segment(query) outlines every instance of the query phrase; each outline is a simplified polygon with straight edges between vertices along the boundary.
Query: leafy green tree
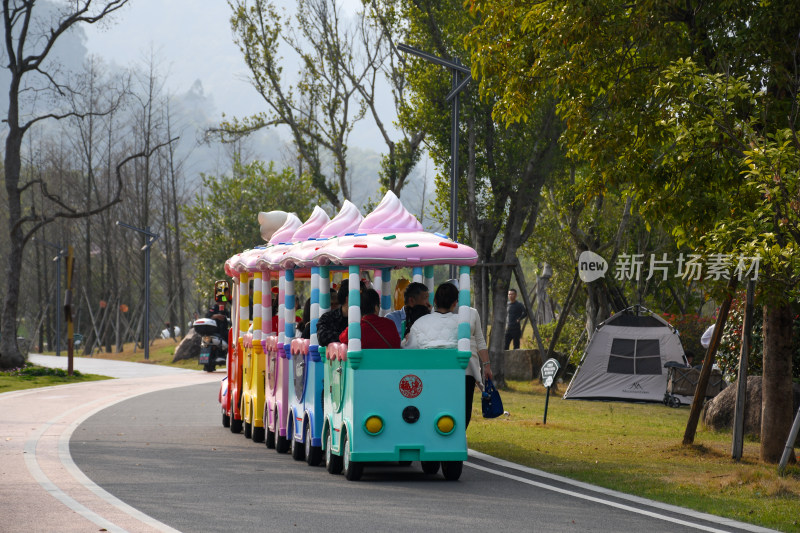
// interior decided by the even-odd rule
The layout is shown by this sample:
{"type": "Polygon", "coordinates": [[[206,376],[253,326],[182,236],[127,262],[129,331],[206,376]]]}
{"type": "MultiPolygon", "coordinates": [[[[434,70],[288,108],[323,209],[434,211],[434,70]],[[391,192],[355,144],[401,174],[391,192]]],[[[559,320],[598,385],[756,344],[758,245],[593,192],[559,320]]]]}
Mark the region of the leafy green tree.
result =
{"type": "MultiPolygon", "coordinates": [[[[464,222],[459,234],[477,250],[480,263],[487,263],[486,276],[479,270],[476,276],[476,307],[481,308],[488,298],[493,310],[489,346],[496,383],[503,385],[503,337],[507,296],[518,250],[532,236],[538,218],[540,194],[543,186],[562,161],[557,142],[561,129],[561,121],[556,117],[554,100],[546,100],[531,113],[529,121],[506,128],[492,119],[492,99],[480,100],[477,90],[469,89],[462,93],[460,123],[462,144],[459,151],[459,220],[464,222]]],[[[413,95],[399,117],[400,125],[410,131],[425,131],[430,155],[442,171],[436,178],[437,189],[434,211],[441,221],[447,220],[450,207],[450,156],[451,108],[445,97],[451,90],[451,75],[446,69],[419,59],[407,58],[408,82],[413,95]]],[[[401,21],[406,32],[405,43],[438,56],[451,60],[468,57],[463,38],[476,24],[460,1],[398,0],[380,3],[386,9],[392,9],[396,20],[401,21]]]]}
{"type": "Polygon", "coordinates": [[[473,0],[470,6],[483,22],[469,37],[474,71],[481,75],[481,89],[487,97],[497,98],[495,113],[509,124],[527,120],[549,87],[556,93],[559,115],[567,125],[561,140],[572,158],[592,166],[592,178],[582,191],[590,198],[613,187],[634,192],[640,200],[639,208],[647,220],[664,220],[672,229],[679,242],[711,256],[761,256],[761,301],[764,305],[764,381],[761,456],[764,461],[778,461],[791,424],[791,302],[797,300],[798,263],[797,200],[800,144],[797,139],[799,73],[796,64],[800,26],[800,3],[733,0],[710,3],[697,1],[591,2],[572,0],[520,4],[507,0],[473,0]]]}
{"type": "Polygon", "coordinates": [[[195,265],[195,283],[199,293],[210,296],[215,279],[225,279],[224,262],[234,254],[263,243],[257,221],[257,214],[261,211],[280,210],[295,213],[303,220],[309,216],[314,206],[322,201],[309,176],[296,177],[291,167],[277,172],[273,164],[256,161],[245,165],[235,157],[232,174],[219,177],[202,175],[202,187],[194,199],[193,204],[183,208],[185,219],[183,231],[186,239],[185,249],[193,258],[195,265]]]}

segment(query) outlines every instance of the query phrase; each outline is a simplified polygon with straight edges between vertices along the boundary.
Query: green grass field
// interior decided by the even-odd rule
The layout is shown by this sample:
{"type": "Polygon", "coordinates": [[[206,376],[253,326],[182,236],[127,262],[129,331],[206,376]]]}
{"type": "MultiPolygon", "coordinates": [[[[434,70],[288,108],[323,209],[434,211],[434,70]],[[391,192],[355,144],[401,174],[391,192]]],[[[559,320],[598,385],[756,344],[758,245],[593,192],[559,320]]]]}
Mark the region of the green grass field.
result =
{"type": "Polygon", "coordinates": [[[793,466],[785,477],[778,476],[776,466],[759,462],[759,444],[749,439],[745,440],[743,460],[737,463],[730,458],[731,434],[709,431],[699,426],[694,445],[685,447],[681,444],[689,413],[688,407],[673,409],[660,404],[639,404],[616,402],[593,402],[561,399],[560,395],[550,395],[547,424],[542,424],[546,389],[526,382],[512,382],[501,394],[508,417],[486,420],[480,416],[480,398],[476,394],[473,418],[468,431],[469,448],[521,464],[623,492],[784,531],[800,531],[800,468],[793,466]]]}

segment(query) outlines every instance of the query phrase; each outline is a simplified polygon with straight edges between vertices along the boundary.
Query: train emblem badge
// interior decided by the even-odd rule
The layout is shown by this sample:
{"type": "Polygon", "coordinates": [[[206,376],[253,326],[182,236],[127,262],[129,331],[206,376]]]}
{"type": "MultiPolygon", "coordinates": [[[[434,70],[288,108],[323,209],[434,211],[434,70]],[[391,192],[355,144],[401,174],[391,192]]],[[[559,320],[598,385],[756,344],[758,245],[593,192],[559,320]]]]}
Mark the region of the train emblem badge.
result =
{"type": "Polygon", "coordinates": [[[399,389],[402,395],[407,398],[415,398],[421,394],[423,388],[423,384],[421,380],[417,375],[409,374],[400,379],[399,385],[399,389]]]}

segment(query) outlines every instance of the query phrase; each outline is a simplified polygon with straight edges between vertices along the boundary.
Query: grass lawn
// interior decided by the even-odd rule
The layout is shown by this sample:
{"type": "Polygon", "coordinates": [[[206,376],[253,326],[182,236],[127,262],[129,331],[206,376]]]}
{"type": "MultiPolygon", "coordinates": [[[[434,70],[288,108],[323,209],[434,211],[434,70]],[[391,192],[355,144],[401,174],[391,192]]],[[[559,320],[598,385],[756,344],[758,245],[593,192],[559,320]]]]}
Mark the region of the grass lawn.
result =
{"type": "Polygon", "coordinates": [[[0,393],[8,392],[12,391],[57,385],[99,380],[110,379],[104,376],[89,374],[82,374],[76,371],[73,376],[69,376],[65,370],[48,368],[32,365],[28,365],[23,368],[0,372],[0,393]]]}
{"type": "Polygon", "coordinates": [[[476,394],[473,417],[468,432],[468,443],[471,448],[521,464],[623,492],[784,531],[800,531],[800,467],[790,466],[786,477],[778,476],[776,466],[759,462],[759,444],[745,438],[743,460],[737,463],[730,458],[731,434],[706,430],[700,425],[693,445],[685,447],[681,444],[689,413],[689,407],[670,408],[660,404],[642,404],[564,400],[557,394],[551,394],[546,425],[542,425],[546,389],[526,382],[510,382],[507,390],[501,392],[504,406],[511,416],[488,420],[480,416],[480,397],[476,394]]]}

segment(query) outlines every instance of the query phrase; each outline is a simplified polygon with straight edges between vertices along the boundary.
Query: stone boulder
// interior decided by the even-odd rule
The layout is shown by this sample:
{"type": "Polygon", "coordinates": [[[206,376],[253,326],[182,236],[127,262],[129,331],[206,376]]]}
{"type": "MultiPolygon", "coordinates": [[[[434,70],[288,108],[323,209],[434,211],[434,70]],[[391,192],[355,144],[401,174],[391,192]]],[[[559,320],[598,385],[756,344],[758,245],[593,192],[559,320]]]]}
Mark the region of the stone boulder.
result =
{"type": "Polygon", "coordinates": [[[200,353],[201,337],[192,327],[177,347],[172,361],[173,363],[178,361],[187,359],[198,358],[200,353]]]}
{"type": "MultiPolygon", "coordinates": [[[[538,349],[521,349],[519,350],[506,350],[504,353],[504,371],[506,379],[524,381],[530,381],[538,377],[541,367],[544,362],[538,349]]],[[[555,352],[552,357],[560,360],[564,357],[562,354],[555,352]]]]}
{"type": "MultiPolygon", "coordinates": [[[[714,398],[705,404],[702,414],[702,422],[706,427],[716,430],[732,430],[734,417],[737,390],[738,386],[735,382],[727,387],[714,398]]],[[[760,436],[761,416],[762,376],[748,376],[747,381],[744,422],[744,434],[760,436]]],[[[793,413],[795,413],[800,405],[800,384],[793,383],[793,413]]],[[[796,442],[800,444],[800,436],[796,442]]]]}

